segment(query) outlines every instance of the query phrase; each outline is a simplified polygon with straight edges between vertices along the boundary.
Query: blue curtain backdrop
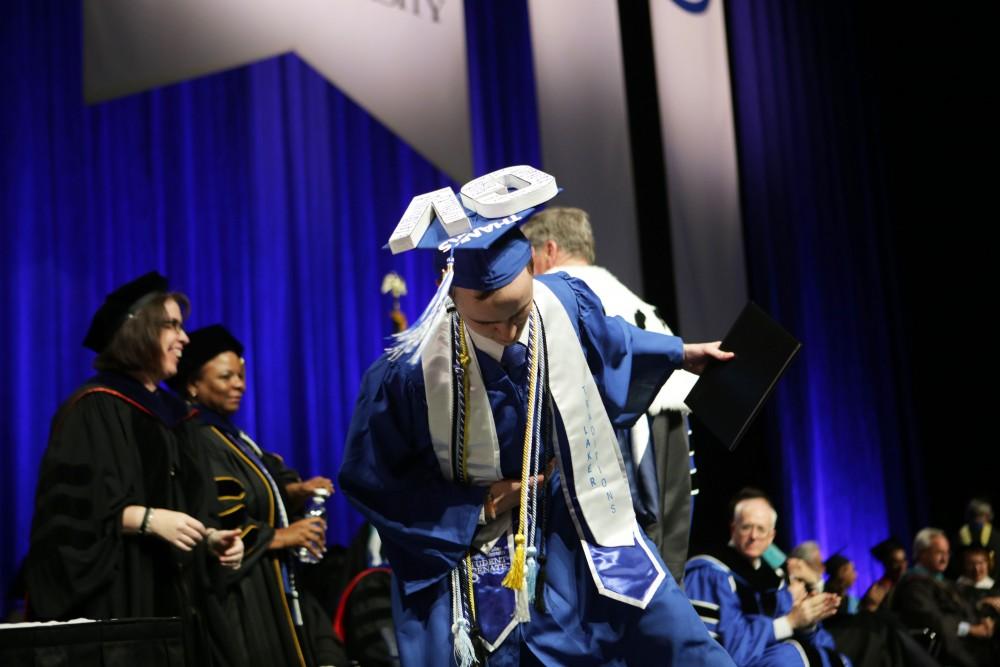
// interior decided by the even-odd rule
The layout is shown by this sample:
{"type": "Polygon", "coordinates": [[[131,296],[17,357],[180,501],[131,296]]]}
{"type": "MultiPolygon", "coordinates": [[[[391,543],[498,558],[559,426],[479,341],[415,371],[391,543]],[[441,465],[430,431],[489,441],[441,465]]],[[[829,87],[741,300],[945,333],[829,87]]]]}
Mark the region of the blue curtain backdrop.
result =
{"type": "Polygon", "coordinates": [[[881,575],[867,549],[893,532],[905,543],[923,513],[922,475],[912,447],[914,436],[909,393],[909,362],[905,354],[891,223],[893,215],[885,186],[877,100],[858,39],[860,18],[854,3],[805,4],[763,0],[727,3],[730,54],[738,144],[746,248],[752,297],[804,342],[803,350],[776,392],[768,412],[768,451],[779,466],[778,482],[781,488],[779,530],[788,545],[816,538],[828,554],[840,548],[856,562],[861,586],[881,575]]]}
{"type": "MultiPolygon", "coordinates": [[[[6,587],[27,548],[38,465],[46,443],[50,419],[61,402],[90,374],[92,355],[80,345],[92,313],[113,287],[155,268],[193,301],[189,329],[222,321],[246,344],[249,388],[237,419],[264,447],[279,452],[304,475],[336,475],[361,373],[380,354],[389,330],[390,300],[378,291],[385,272],[399,270],[410,287],[403,307],[414,320],[434,290],[431,259],[412,253],[396,257],[381,249],[412,195],[455,184],[295,56],[287,55],[215,75],[90,107],[82,105],[80,3],[30,0],[4,6],[0,69],[6,89],[0,112],[0,220],[0,283],[6,323],[0,330],[0,378],[0,501],[6,510],[0,543],[0,586],[6,587]]],[[[540,163],[525,3],[472,3],[467,10],[476,173],[515,163],[540,163]],[[513,57],[500,61],[502,49],[517,49],[513,57]]],[[[330,505],[330,541],[346,543],[361,520],[342,497],[335,496],[330,505]]]]}

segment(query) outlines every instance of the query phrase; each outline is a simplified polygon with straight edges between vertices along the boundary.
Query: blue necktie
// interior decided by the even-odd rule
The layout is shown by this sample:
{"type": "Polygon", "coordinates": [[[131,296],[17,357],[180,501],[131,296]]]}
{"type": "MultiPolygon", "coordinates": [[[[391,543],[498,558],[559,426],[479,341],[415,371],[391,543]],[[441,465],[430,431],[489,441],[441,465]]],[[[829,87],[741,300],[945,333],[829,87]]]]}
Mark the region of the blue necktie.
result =
{"type": "Polygon", "coordinates": [[[516,342],[504,348],[500,362],[505,371],[512,381],[517,382],[522,382],[525,372],[527,350],[526,345],[516,342]]]}

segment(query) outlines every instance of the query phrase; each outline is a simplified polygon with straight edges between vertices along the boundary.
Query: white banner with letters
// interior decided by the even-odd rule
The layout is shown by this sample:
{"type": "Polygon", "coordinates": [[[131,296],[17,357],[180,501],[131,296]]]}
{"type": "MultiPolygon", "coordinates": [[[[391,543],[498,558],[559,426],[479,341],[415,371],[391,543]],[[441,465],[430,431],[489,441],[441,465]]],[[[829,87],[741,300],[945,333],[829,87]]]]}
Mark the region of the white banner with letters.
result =
{"type": "Polygon", "coordinates": [[[438,167],[460,182],[472,177],[464,8],[462,0],[84,0],[84,90],[87,102],[98,102],[234,67],[293,51],[331,82],[438,167]]]}

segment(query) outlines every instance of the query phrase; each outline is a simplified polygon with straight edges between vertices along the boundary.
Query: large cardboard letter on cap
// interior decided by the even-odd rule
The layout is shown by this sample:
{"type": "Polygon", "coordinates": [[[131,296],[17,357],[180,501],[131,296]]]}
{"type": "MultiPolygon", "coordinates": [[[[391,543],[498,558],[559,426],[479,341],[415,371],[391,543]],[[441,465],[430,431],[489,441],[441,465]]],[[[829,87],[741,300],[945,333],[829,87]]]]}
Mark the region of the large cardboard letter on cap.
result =
{"type": "Polygon", "coordinates": [[[484,217],[492,219],[505,217],[547,201],[556,195],[558,190],[554,177],[546,173],[527,165],[519,165],[501,169],[468,182],[461,189],[462,204],[484,217]]]}
{"type": "Polygon", "coordinates": [[[389,246],[392,253],[396,254],[415,248],[435,217],[440,221],[449,237],[470,230],[471,224],[456,196],[449,186],[435,191],[414,197],[407,208],[389,240],[389,246]]]}

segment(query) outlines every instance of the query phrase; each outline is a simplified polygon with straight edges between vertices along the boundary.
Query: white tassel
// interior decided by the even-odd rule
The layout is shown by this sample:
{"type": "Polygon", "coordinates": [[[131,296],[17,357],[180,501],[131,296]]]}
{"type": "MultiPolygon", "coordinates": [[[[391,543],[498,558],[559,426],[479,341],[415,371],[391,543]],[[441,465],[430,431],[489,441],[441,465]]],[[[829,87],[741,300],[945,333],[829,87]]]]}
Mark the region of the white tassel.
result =
{"type": "Polygon", "coordinates": [[[447,267],[437,291],[417,321],[407,330],[393,335],[394,344],[386,350],[391,361],[395,361],[405,355],[410,355],[408,361],[411,365],[416,363],[447,310],[450,290],[454,276],[453,266],[454,258],[449,256],[447,267]]]}
{"type": "Polygon", "coordinates": [[[454,655],[458,667],[471,667],[471,665],[478,662],[469,632],[469,622],[464,618],[460,618],[452,625],[452,630],[454,637],[454,655]]]}
{"type": "Polygon", "coordinates": [[[513,620],[519,623],[526,623],[530,621],[530,607],[528,590],[526,585],[515,591],[515,610],[513,620]]]}
{"type": "Polygon", "coordinates": [[[526,572],[525,576],[529,604],[533,604],[535,600],[537,580],[539,566],[536,558],[537,550],[533,545],[526,548],[526,572]]]}

